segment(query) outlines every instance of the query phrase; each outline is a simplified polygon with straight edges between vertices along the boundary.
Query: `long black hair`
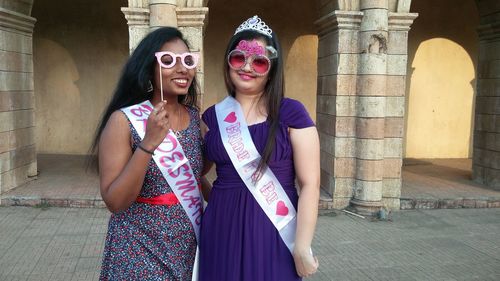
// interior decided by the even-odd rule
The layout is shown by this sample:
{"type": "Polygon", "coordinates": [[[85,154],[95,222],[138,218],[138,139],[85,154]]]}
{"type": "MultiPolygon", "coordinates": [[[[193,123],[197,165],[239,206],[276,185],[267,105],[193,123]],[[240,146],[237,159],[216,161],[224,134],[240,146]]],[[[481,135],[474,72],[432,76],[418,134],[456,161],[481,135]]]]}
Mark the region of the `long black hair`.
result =
{"type": "MultiPolygon", "coordinates": [[[[92,144],[89,151],[90,157],[87,165],[97,167],[97,153],[99,140],[104,129],[112,113],[121,108],[140,103],[151,98],[153,92],[147,89],[152,84],[154,85],[154,78],[156,62],[155,52],[159,51],[165,43],[176,39],[180,39],[189,47],[188,43],[179,30],[173,27],[162,27],[150,33],[142,39],[126,63],[123,69],[112,98],[104,112],[97,128],[95,134],[92,144]]],[[[188,106],[197,107],[198,86],[195,76],[186,95],[178,95],[178,102],[188,106]]]]}
{"type": "Polygon", "coordinates": [[[265,86],[263,95],[259,98],[264,100],[264,101],[267,106],[267,120],[270,124],[270,128],[263,154],[257,169],[258,175],[264,168],[270,158],[275,146],[275,138],[279,125],[279,113],[281,102],[284,96],[284,77],[282,51],[277,35],[273,32],[271,38],[252,30],[246,30],[236,34],[231,38],[225,53],[224,74],[225,84],[229,94],[233,97],[235,97],[235,89],[229,75],[229,65],[227,59],[229,54],[237,45],[242,40],[263,39],[267,44],[267,45],[275,48],[278,54],[276,58],[271,59],[271,67],[268,74],[268,79],[265,86]]]}

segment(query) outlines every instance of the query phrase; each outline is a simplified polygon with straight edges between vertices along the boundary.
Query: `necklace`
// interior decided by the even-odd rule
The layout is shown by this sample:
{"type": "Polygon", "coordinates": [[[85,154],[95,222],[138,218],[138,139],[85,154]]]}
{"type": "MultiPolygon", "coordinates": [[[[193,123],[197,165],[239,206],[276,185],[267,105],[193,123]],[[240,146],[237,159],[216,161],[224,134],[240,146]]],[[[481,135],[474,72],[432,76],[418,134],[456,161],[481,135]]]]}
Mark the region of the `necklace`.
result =
{"type": "Polygon", "coordinates": [[[180,129],[182,124],[181,115],[181,105],[178,106],[177,115],[177,130],[173,130],[177,138],[178,138],[182,137],[182,133],[180,129]]]}

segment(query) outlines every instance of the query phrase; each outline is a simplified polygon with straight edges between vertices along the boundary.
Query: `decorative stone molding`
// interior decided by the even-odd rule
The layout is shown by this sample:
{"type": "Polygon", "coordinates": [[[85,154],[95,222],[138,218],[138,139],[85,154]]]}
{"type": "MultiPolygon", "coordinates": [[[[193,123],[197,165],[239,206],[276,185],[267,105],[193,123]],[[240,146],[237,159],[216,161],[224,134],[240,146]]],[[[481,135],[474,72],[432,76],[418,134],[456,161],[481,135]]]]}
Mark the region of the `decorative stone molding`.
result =
{"type": "Polygon", "coordinates": [[[11,29],[24,33],[28,35],[32,35],[34,26],[36,21],[36,19],[32,17],[19,13],[11,11],[6,9],[0,8],[0,27],[11,29]]]}
{"type": "Polygon", "coordinates": [[[322,17],[315,22],[315,25],[318,26],[318,35],[320,36],[330,32],[335,31],[341,29],[345,29],[358,30],[360,26],[363,15],[363,12],[349,11],[342,11],[336,10],[322,17]]]}
{"type": "Polygon", "coordinates": [[[124,14],[126,19],[129,26],[134,26],[138,25],[140,26],[145,25],[149,25],[149,13],[150,15],[149,9],[145,8],[138,8],[122,7],[121,10],[124,14]]]}
{"type": "Polygon", "coordinates": [[[150,13],[148,8],[126,7],[122,7],[121,10],[125,16],[127,23],[129,27],[129,51],[131,54],[141,40],[146,36],[149,31],[149,17],[150,13]]]}
{"type": "Polygon", "coordinates": [[[203,27],[203,30],[207,23],[208,7],[199,7],[195,8],[191,7],[179,8],[179,6],[176,10],[177,14],[177,21],[179,27],[203,27]]]}
{"type": "Polygon", "coordinates": [[[418,17],[418,13],[392,13],[390,12],[388,16],[389,24],[388,28],[392,31],[409,31],[412,24],[414,20],[418,17]]]}

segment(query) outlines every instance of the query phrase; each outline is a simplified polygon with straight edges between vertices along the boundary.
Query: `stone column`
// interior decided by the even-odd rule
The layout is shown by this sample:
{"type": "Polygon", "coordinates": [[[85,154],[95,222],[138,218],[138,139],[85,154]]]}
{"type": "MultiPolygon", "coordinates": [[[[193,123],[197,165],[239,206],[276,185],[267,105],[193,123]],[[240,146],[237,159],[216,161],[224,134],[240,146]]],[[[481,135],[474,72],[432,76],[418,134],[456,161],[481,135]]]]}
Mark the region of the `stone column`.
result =
{"type": "Polygon", "coordinates": [[[328,13],[323,11],[324,16],[315,22],[318,27],[319,44],[318,49],[318,76],[317,99],[317,127],[320,135],[321,151],[321,189],[332,197],[332,201],[328,203],[328,208],[344,208],[349,205],[354,184],[355,166],[355,103],[358,50],[357,46],[358,32],[361,23],[362,13],[358,11],[344,11],[336,10],[328,13]]]}
{"type": "Polygon", "coordinates": [[[479,39],[479,60],[477,70],[477,94],[475,108],[474,143],[473,158],[473,179],[478,182],[489,186],[495,189],[500,189],[500,5],[494,1],[486,1],[476,0],[480,16],[480,25],[478,29],[479,39]]]}
{"type": "Polygon", "coordinates": [[[203,43],[204,29],[205,29],[208,12],[208,7],[179,7],[176,9],[177,17],[177,22],[179,30],[181,31],[187,40],[191,51],[200,53],[200,62],[197,68],[197,78],[200,90],[200,95],[198,98],[200,108],[203,108],[204,80],[204,72],[203,43]]]}
{"type": "Polygon", "coordinates": [[[150,20],[149,18],[150,30],[153,30],[159,27],[167,26],[178,27],[176,11],[177,5],[177,0],[149,0],[150,20]]]}
{"type": "Polygon", "coordinates": [[[135,49],[139,42],[148,34],[149,30],[149,8],[147,0],[129,0],[129,7],[122,7],[121,10],[124,14],[128,24],[129,28],[129,52],[132,53],[135,49]]]}
{"type": "Polygon", "coordinates": [[[369,0],[361,0],[360,9],[363,14],[359,35],[359,53],[358,72],[356,92],[356,166],[354,195],[351,203],[358,213],[370,215],[376,213],[382,205],[382,198],[384,154],[384,134],[386,103],[387,46],[388,36],[388,0],[373,1],[369,0]]]}
{"type": "Polygon", "coordinates": [[[11,1],[2,1],[0,9],[0,194],[23,184],[36,176],[37,170],[35,139],[34,104],[33,61],[32,34],[36,20],[29,16],[31,12],[32,1],[15,2],[11,1]]]}
{"type": "Polygon", "coordinates": [[[410,26],[418,15],[415,13],[389,13],[388,18],[389,31],[387,49],[387,64],[386,89],[385,93],[386,99],[384,134],[383,186],[382,189],[382,204],[391,209],[399,209],[402,183],[402,177],[401,173],[403,154],[405,101],[406,85],[407,55],[408,46],[407,45],[410,26]]]}

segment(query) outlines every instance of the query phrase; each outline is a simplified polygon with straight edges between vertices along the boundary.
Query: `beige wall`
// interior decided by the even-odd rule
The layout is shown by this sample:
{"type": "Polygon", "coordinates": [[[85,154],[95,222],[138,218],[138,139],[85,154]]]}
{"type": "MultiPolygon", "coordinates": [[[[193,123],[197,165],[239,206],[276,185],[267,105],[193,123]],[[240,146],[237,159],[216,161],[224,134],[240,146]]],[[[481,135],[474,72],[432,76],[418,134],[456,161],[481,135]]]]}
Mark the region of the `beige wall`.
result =
{"type": "Polygon", "coordinates": [[[419,17],[415,21],[409,34],[408,66],[406,107],[406,127],[405,158],[468,158],[471,154],[472,140],[473,110],[475,91],[475,70],[477,63],[477,57],[478,41],[476,31],[478,24],[478,15],[474,0],[457,1],[453,0],[420,0],[412,1],[411,12],[419,13],[419,17]]]}
{"type": "Polygon", "coordinates": [[[127,6],[127,1],[121,0],[78,0],[66,1],[46,0],[44,1],[35,1],[32,14],[37,20],[34,33],[34,54],[36,117],[36,136],[37,152],[42,153],[75,154],[87,154],[96,126],[104,107],[111,96],[123,64],[128,57],[128,28],[120,7],[127,6]]]}
{"type": "Polygon", "coordinates": [[[205,58],[205,86],[204,109],[219,101],[227,95],[222,74],[223,57],[226,46],[238,24],[257,13],[278,34],[284,52],[285,62],[285,70],[286,96],[299,100],[305,104],[312,118],[315,119],[316,101],[317,67],[317,47],[318,43],[314,21],[318,19],[316,1],[268,1],[264,0],[252,1],[238,1],[221,0],[209,2],[209,18],[204,40],[205,58]]]}

